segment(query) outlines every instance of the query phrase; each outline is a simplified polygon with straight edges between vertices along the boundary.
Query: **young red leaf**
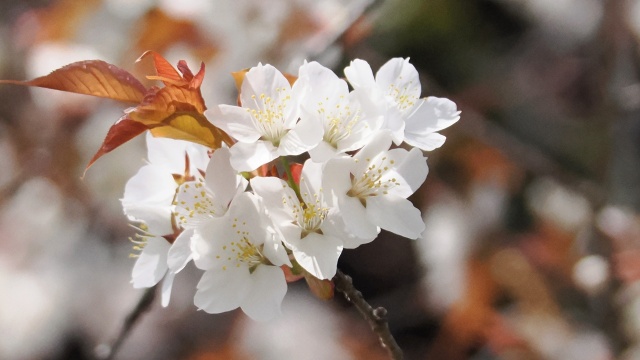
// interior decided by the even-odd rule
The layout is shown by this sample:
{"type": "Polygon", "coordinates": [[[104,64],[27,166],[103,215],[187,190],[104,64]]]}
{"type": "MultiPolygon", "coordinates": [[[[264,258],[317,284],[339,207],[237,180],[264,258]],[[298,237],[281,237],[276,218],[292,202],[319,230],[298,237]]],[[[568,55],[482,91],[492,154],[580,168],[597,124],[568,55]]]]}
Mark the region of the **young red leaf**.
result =
{"type": "Polygon", "coordinates": [[[116,122],[109,130],[104,140],[102,145],[86,166],[85,171],[99,158],[103,155],[109,152],[147,130],[146,126],[136,121],[129,119],[126,114],[125,116],[116,122]]]}
{"type": "Polygon", "coordinates": [[[151,131],[154,136],[185,140],[197,143],[216,149],[220,147],[222,142],[232,143],[229,136],[209,122],[204,115],[206,108],[199,90],[173,86],[168,86],[158,90],[154,93],[149,94],[142,103],[128,114],[129,118],[143,124],[151,131]]]}
{"type": "MultiPolygon", "coordinates": [[[[192,80],[194,76],[192,72],[188,66],[185,60],[179,60],[177,67],[178,71],[182,74],[182,76],[185,80],[190,81],[192,80]]],[[[202,71],[202,66],[201,69],[202,71]]],[[[194,86],[197,87],[199,86],[194,86]]]]}
{"type": "Polygon", "coordinates": [[[207,146],[213,149],[220,148],[222,143],[232,144],[233,140],[225,133],[209,122],[204,115],[206,108],[200,92],[200,85],[204,76],[204,63],[196,75],[192,73],[185,62],[179,62],[179,68],[182,76],[159,54],[149,51],[142,55],[140,59],[152,55],[158,75],[157,79],[162,80],[166,86],[162,88],[152,87],[148,91],[141,103],[133,109],[127,112],[125,124],[120,125],[121,120],[112,127],[103,145],[90,162],[87,168],[101,156],[147,129],[155,136],[189,141],[207,146]],[[137,125],[130,124],[134,121],[137,125]]]}
{"type": "MultiPolygon", "coordinates": [[[[193,89],[199,89],[204,79],[204,73],[205,75],[204,68],[205,70],[204,63],[202,62],[199,70],[197,74],[193,76],[189,79],[189,87],[193,89]]],[[[189,71],[189,74],[192,74],[184,61],[182,61],[178,63],[178,67],[182,72],[184,67],[185,71],[189,71]]],[[[182,73],[185,74],[185,79],[186,77],[186,73],[182,73]]]]}
{"type": "Polygon", "coordinates": [[[72,63],[54,71],[47,75],[29,81],[7,80],[0,80],[0,83],[13,84],[45,88],[112,99],[126,102],[137,103],[143,100],[146,89],[133,75],[126,71],[113,65],[100,60],[91,60],[72,63]]]}
{"type": "Polygon", "coordinates": [[[146,51],[135,61],[137,62],[141,61],[149,56],[152,56],[157,76],[147,76],[148,79],[153,80],[158,80],[162,81],[166,86],[170,85],[174,85],[181,86],[187,83],[176,69],[163,57],[155,51],[146,51]]]}
{"type": "Polygon", "coordinates": [[[139,104],[111,127],[102,145],[87,165],[85,171],[100,157],[148,129],[154,136],[185,140],[204,145],[214,149],[220,148],[222,143],[232,144],[233,140],[224,132],[211,124],[204,115],[206,108],[200,92],[200,86],[204,77],[204,62],[195,76],[182,60],[178,65],[180,72],[171,66],[168,61],[156,52],[147,51],[139,59],[152,55],[158,76],[154,77],[164,82],[165,88],[153,87],[147,90],[133,75],[115,66],[99,60],[83,61],[70,64],[52,72],[48,75],[29,81],[4,80],[0,82],[14,84],[47,88],[120,100],[139,104]]]}

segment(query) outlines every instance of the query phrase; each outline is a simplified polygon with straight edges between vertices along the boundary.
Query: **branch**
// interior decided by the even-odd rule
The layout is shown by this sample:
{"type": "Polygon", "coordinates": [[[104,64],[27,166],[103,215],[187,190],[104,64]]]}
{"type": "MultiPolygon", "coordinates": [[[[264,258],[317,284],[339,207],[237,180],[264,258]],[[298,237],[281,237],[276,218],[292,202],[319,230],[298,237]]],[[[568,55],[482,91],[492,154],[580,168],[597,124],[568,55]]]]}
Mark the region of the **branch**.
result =
{"type": "Polygon", "coordinates": [[[346,300],[355,306],[363,317],[369,324],[373,332],[377,335],[382,345],[389,353],[391,359],[398,360],[403,359],[403,354],[401,349],[398,345],[390,331],[387,319],[387,309],[380,307],[374,308],[366,302],[361,293],[354,286],[351,277],[338,270],[335,277],[333,279],[336,290],[344,294],[346,300]]]}
{"type": "Polygon", "coordinates": [[[129,313],[125,319],[116,339],[111,346],[106,346],[103,354],[98,354],[98,358],[104,360],[112,360],[133,327],[143,314],[149,310],[155,298],[156,285],[145,290],[145,292],[142,296],[133,310],[129,313]]]}

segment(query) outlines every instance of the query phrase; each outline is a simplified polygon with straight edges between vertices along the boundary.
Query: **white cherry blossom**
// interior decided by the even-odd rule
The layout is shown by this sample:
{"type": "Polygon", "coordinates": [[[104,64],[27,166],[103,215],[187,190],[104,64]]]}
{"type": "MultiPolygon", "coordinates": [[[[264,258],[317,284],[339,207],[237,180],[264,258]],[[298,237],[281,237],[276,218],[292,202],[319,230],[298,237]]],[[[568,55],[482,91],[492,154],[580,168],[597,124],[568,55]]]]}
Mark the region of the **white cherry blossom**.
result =
{"type": "Polygon", "coordinates": [[[231,149],[231,163],[237,171],[250,171],[281,156],[298,155],[316,146],[322,137],[321,123],[309,120],[299,119],[299,96],[306,90],[303,82],[294,84],[293,89],[284,75],[272,66],[261,64],[250,69],[246,74],[241,87],[240,96],[242,107],[227,105],[220,105],[212,110],[213,114],[212,123],[222,129],[238,141],[231,149]]]}
{"type": "Polygon", "coordinates": [[[388,150],[391,144],[391,136],[386,132],[380,132],[374,139],[351,158],[339,158],[330,160],[325,166],[323,183],[326,189],[332,193],[332,200],[338,207],[348,229],[355,235],[362,238],[369,238],[376,235],[381,228],[411,239],[417,239],[424,229],[424,224],[419,210],[415,208],[407,198],[416,191],[426,178],[428,171],[426,160],[419,149],[414,148],[410,151],[400,148],[388,150]]]}
{"type": "Polygon", "coordinates": [[[358,149],[365,145],[374,132],[378,130],[382,124],[382,116],[369,116],[363,112],[355,94],[349,92],[348,86],[345,80],[338,78],[334,72],[316,62],[302,64],[299,70],[298,82],[305,82],[307,89],[301,99],[301,118],[322,124],[323,132],[322,141],[315,147],[309,150],[310,157],[317,162],[323,162],[334,156],[358,149]]]}
{"type": "Polygon", "coordinates": [[[417,71],[408,59],[393,58],[374,73],[364,60],[355,60],[343,70],[349,83],[316,62],[304,62],[292,87],[286,77],[272,66],[259,64],[245,73],[239,98],[241,106],[219,105],[212,108],[212,122],[237,140],[231,148],[211,149],[184,141],[147,137],[149,162],[127,183],[122,201],[124,212],[141,230],[134,241],[139,254],[132,271],[132,283],[135,288],[147,288],[162,283],[162,305],[167,306],[175,275],[191,261],[204,272],[198,284],[193,304],[208,313],[219,313],[241,308],[252,320],[269,320],[278,315],[287,289],[284,269],[299,266],[317,279],[330,280],[336,275],[339,256],[345,248],[355,248],[376,238],[383,229],[414,240],[425,230],[422,216],[408,199],[426,180],[428,166],[421,150],[433,150],[445,143],[445,137],[437,132],[457,123],[460,113],[450,99],[433,97],[420,98],[421,88],[417,71]],[[251,187],[243,174],[279,158],[302,155],[307,151],[311,158],[302,167],[298,184],[277,177],[252,174],[251,187]],[[411,150],[390,147],[403,142],[411,146],[411,150]]]}
{"type": "Polygon", "coordinates": [[[252,179],[251,185],[255,193],[262,198],[273,222],[279,232],[283,242],[292,252],[298,264],[311,274],[320,279],[332,279],[336,272],[338,259],[344,246],[344,239],[349,240],[350,236],[345,230],[341,219],[335,208],[331,208],[325,200],[323,190],[321,186],[323,164],[318,163],[308,160],[303,167],[299,185],[300,199],[289,185],[283,180],[273,177],[259,177],[252,179]]]}
{"type": "Polygon", "coordinates": [[[176,274],[181,271],[191,258],[190,251],[184,252],[185,244],[189,244],[192,233],[191,229],[181,233],[172,244],[164,237],[149,235],[138,235],[137,238],[142,249],[134,266],[132,272],[132,278],[131,282],[134,288],[146,288],[154,286],[163,280],[161,295],[161,302],[164,307],[168,306],[173,283],[176,274]]]}
{"type": "Polygon", "coordinates": [[[259,199],[248,191],[234,197],[227,213],[221,217],[212,219],[196,229],[193,239],[193,249],[198,255],[194,260],[197,267],[206,270],[198,284],[194,302],[197,307],[210,313],[219,313],[229,311],[239,307],[249,316],[255,320],[268,320],[280,314],[280,306],[287,289],[284,273],[279,266],[291,264],[281,243],[274,239],[274,232],[259,199]]]}
{"type": "Polygon", "coordinates": [[[358,59],[354,60],[344,70],[345,76],[353,87],[360,100],[369,112],[379,114],[385,119],[383,127],[391,132],[395,143],[400,144],[404,137],[404,120],[417,103],[421,93],[421,88],[418,74],[414,66],[407,59],[393,58],[386,63],[379,69],[374,79],[373,71],[366,61],[358,59]]]}
{"type": "Polygon", "coordinates": [[[199,174],[199,170],[205,169],[209,161],[208,148],[200,145],[185,141],[162,138],[156,138],[147,133],[146,137],[149,163],[141,168],[126,184],[123,198],[121,200],[124,212],[131,221],[144,222],[148,233],[159,236],[173,234],[175,230],[172,225],[172,203],[178,187],[181,183],[194,179],[194,175],[199,174]]]}
{"type": "Polygon", "coordinates": [[[413,146],[429,151],[439,147],[444,143],[446,137],[436,132],[448,127],[457,121],[460,113],[450,99],[431,97],[420,99],[421,91],[420,81],[418,72],[408,59],[394,58],[383,65],[374,76],[370,66],[366,61],[358,59],[352,61],[350,65],[344,69],[345,75],[359,96],[360,100],[368,110],[382,115],[386,119],[383,127],[392,132],[394,143],[399,144],[403,141],[413,146]]]}
{"type": "Polygon", "coordinates": [[[205,168],[209,160],[207,147],[184,141],[162,138],[155,138],[147,134],[147,143],[149,164],[145,165],[127,182],[122,202],[124,211],[130,220],[139,222],[143,233],[136,236],[137,247],[141,249],[132,271],[132,283],[135,289],[155,286],[164,278],[162,289],[162,305],[167,307],[175,274],[181,270],[190,258],[190,253],[184,253],[185,241],[189,242],[190,233],[181,233],[172,244],[168,239],[174,239],[177,230],[172,220],[172,203],[180,183],[191,181],[200,170],[205,168]],[[172,260],[173,267],[168,264],[169,256],[172,260]]]}
{"type": "Polygon", "coordinates": [[[178,273],[190,260],[198,258],[199,253],[193,251],[192,239],[195,232],[210,220],[224,216],[234,196],[244,191],[248,182],[233,169],[230,164],[230,152],[228,148],[220,148],[214,152],[207,167],[205,177],[199,176],[193,181],[182,184],[178,190],[174,202],[175,219],[177,223],[185,229],[170,249],[167,260],[170,271],[178,273]]]}
{"type": "Polygon", "coordinates": [[[182,184],[178,190],[174,201],[176,218],[178,224],[187,229],[192,229],[200,226],[202,222],[206,222],[212,218],[223,216],[226,212],[234,196],[245,190],[248,182],[233,169],[230,164],[230,150],[226,148],[220,148],[214,152],[206,169],[205,177],[199,176],[192,182],[182,184]]]}

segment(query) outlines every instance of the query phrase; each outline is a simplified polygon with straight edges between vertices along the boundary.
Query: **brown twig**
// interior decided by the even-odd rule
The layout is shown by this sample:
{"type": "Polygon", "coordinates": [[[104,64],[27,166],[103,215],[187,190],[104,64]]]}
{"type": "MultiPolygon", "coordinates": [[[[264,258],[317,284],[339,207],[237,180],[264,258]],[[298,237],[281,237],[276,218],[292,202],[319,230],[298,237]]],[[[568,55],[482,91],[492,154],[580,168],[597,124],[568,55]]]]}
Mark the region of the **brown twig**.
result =
{"type": "Polygon", "coordinates": [[[374,308],[366,302],[361,292],[354,287],[351,277],[338,270],[333,280],[335,285],[335,290],[344,294],[345,299],[355,306],[362,316],[369,324],[373,332],[378,336],[382,346],[388,351],[391,358],[397,360],[403,359],[403,353],[401,349],[398,345],[390,331],[387,319],[387,310],[382,307],[374,308]]]}
{"type": "Polygon", "coordinates": [[[133,327],[140,318],[152,305],[155,298],[156,286],[144,290],[146,291],[142,296],[133,310],[129,313],[125,319],[116,339],[113,343],[107,350],[103,356],[98,356],[99,359],[108,360],[112,360],[133,327]]]}

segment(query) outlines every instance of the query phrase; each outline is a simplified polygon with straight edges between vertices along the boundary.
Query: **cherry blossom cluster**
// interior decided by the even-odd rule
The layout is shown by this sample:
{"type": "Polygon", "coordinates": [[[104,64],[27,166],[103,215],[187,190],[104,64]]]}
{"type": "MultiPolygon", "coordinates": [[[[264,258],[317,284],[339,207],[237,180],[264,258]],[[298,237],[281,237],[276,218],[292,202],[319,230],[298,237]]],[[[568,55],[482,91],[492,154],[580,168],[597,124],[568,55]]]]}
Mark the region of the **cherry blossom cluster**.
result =
{"type": "Polygon", "coordinates": [[[355,59],[344,70],[345,80],[316,62],[303,63],[293,84],[273,66],[260,64],[247,71],[241,85],[238,106],[217,105],[206,114],[209,120],[236,140],[233,145],[214,150],[190,142],[147,136],[148,162],[127,183],[122,201],[124,213],[142,229],[135,239],[139,253],[131,276],[135,288],[153,287],[162,280],[162,304],[167,306],[174,276],[191,261],[204,272],[195,292],[194,304],[208,313],[220,313],[240,308],[254,320],[268,320],[278,315],[290,275],[304,273],[320,280],[331,280],[336,273],[338,259],[343,249],[351,249],[373,241],[382,229],[413,239],[417,239],[425,228],[420,212],[408,199],[426,179],[428,168],[423,152],[439,148],[446,138],[438,132],[459,120],[459,111],[451,100],[433,97],[420,98],[421,88],[418,73],[408,59],[394,58],[383,65],[375,75],[367,62],[355,59]]]}

